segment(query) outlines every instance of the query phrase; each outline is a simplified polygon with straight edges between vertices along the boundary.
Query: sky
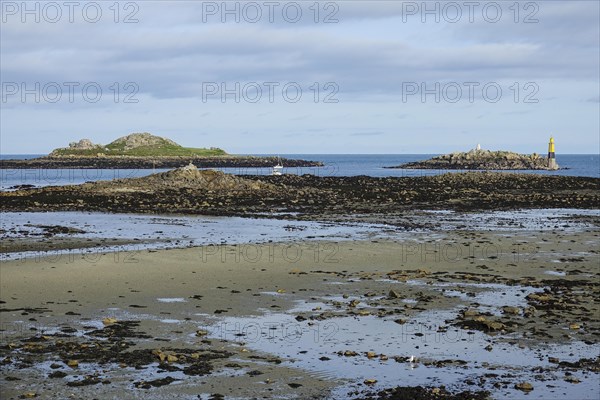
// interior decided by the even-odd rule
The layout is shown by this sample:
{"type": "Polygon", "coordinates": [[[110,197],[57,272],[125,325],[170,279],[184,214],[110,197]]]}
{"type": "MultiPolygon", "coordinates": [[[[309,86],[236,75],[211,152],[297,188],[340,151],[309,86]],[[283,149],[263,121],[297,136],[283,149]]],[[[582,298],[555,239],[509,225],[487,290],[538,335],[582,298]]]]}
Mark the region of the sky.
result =
{"type": "Polygon", "coordinates": [[[229,152],[241,154],[358,153],[362,154],[441,153],[468,150],[479,144],[485,149],[545,153],[550,135],[555,137],[557,153],[600,153],[600,3],[596,1],[339,1],[245,1],[237,2],[167,1],[26,2],[1,0],[0,36],[1,107],[0,116],[0,154],[40,154],[85,137],[103,145],[132,132],[147,132],[170,138],[188,147],[220,147],[229,152]]]}

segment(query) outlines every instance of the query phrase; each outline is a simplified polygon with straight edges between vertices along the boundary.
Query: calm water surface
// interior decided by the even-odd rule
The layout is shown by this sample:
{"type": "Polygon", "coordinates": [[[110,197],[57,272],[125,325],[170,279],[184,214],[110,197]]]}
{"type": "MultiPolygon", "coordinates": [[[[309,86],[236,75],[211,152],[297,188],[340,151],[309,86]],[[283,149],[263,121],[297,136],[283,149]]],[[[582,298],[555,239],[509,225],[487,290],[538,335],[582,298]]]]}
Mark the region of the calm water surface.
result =
{"type": "MultiPolygon", "coordinates": [[[[284,168],[284,173],[295,174],[311,174],[321,176],[351,176],[364,175],[376,177],[402,177],[435,175],[449,171],[443,170],[417,170],[389,169],[383,168],[413,161],[423,160],[435,156],[435,154],[364,155],[354,154],[281,154],[280,157],[320,161],[324,163],[324,167],[290,167],[284,168]]],[[[165,171],[165,169],[76,169],[0,169],[0,189],[6,189],[16,185],[28,184],[38,186],[80,184],[89,181],[106,180],[144,176],[157,172],[165,171]]],[[[581,176],[586,177],[600,177],[600,156],[596,154],[584,155],[565,155],[556,156],[560,166],[567,168],[559,171],[522,171],[520,172],[548,175],[581,176]]],[[[271,173],[271,168],[221,168],[223,172],[241,175],[250,174],[262,175],[271,173]]],[[[0,155],[0,159],[27,159],[42,156],[30,154],[22,155],[0,155]]]]}

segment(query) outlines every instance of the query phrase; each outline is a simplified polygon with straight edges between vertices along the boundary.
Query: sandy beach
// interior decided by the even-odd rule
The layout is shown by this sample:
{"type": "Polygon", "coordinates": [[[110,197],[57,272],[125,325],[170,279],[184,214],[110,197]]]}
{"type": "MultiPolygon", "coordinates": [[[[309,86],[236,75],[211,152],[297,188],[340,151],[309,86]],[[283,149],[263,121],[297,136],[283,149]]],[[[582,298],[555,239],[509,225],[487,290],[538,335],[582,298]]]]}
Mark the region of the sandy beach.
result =
{"type": "Polygon", "coordinates": [[[468,231],[415,233],[409,237],[351,241],[314,241],[193,247],[184,249],[147,250],[33,258],[3,262],[0,271],[2,310],[2,398],[38,397],[53,398],[378,398],[377,391],[398,386],[444,387],[451,393],[488,391],[484,398],[596,398],[599,365],[597,340],[599,329],[598,226],[570,231],[468,231]]]}

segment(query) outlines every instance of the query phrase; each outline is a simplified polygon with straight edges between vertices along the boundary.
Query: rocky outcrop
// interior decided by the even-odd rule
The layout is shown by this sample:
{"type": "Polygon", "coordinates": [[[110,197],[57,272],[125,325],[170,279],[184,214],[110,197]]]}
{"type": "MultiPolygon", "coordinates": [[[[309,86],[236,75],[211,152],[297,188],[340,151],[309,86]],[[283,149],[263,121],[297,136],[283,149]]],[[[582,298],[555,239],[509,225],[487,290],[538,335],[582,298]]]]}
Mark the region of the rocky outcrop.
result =
{"type": "Polygon", "coordinates": [[[169,145],[181,147],[180,145],[173,141],[169,139],[158,136],[156,136],[146,132],[142,133],[133,133],[123,137],[117,139],[109,144],[107,147],[121,148],[124,150],[129,150],[140,147],[159,146],[167,144],[169,145]]]}
{"type": "Polygon", "coordinates": [[[214,170],[201,170],[192,164],[190,164],[184,167],[169,171],[155,174],[146,177],[122,179],[113,181],[107,181],[88,184],[98,190],[120,192],[145,191],[170,190],[183,188],[213,191],[241,191],[270,189],[274,186],[260,181],[249,180],[233,175],[214,170]]]}
{"type": "Polygon", "coordinates": [[[468,152],[459,152],[438,156],[427,160],[408,163],[397,166],[384,168],[413,169],[429,169],[452,170],[551,170],[558,169],[558,165],[554,168],[548,168],[548,159],[535,153],[530,155],[522,154],[506,151],[495,151],[474,149],[468,152]]]}
{"type": "Polygon", "coordinates": [[[88,139],[81,139],[81,140],[77,142],[73,142],[69,143],[69,149],[78,150],[86,150],[101,149],[103,145],[95,144],[90,140],[88,139]]]}

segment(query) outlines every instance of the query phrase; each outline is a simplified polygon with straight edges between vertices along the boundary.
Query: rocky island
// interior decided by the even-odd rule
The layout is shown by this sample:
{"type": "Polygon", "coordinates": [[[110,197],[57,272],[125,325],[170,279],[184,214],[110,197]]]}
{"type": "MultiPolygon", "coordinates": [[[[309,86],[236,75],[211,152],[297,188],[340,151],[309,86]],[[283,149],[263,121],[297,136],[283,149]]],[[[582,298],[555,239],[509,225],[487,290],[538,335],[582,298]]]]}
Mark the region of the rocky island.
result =
{"type": "Polygon", "coordinates": [[[70,143],[68,147],[54,149],[48,156],[25,160],[9,159],[0,161],[0,169],[19,168],[83,168],[116,169],[178,168],[192,163],[198,167],[205,168],[234,167],[246,168],[253,167],[265,167],[269,168],[279,163],[287,167],[306,167],[323,166],[320,162],[286,159],[274,157],[264,157],[231,155],[219,148],[195,148],[185,147],[169,139],[143,132],[131,134],[117,139],[107,145],[95,144],[89,138],[70,143]]]}
{"type": "Polygon", "coordinates": [[[384,167],[394,169],[428,169],[451,170],[555,170],[559,169],[558,165],[550,163],[548,158],[535,153],[531,154],[523,154],[507,151],[493,151],[478,148],[465,152],[458,152],[437,156],[427,160],[407,163],[398,166],[384,167]]]}

